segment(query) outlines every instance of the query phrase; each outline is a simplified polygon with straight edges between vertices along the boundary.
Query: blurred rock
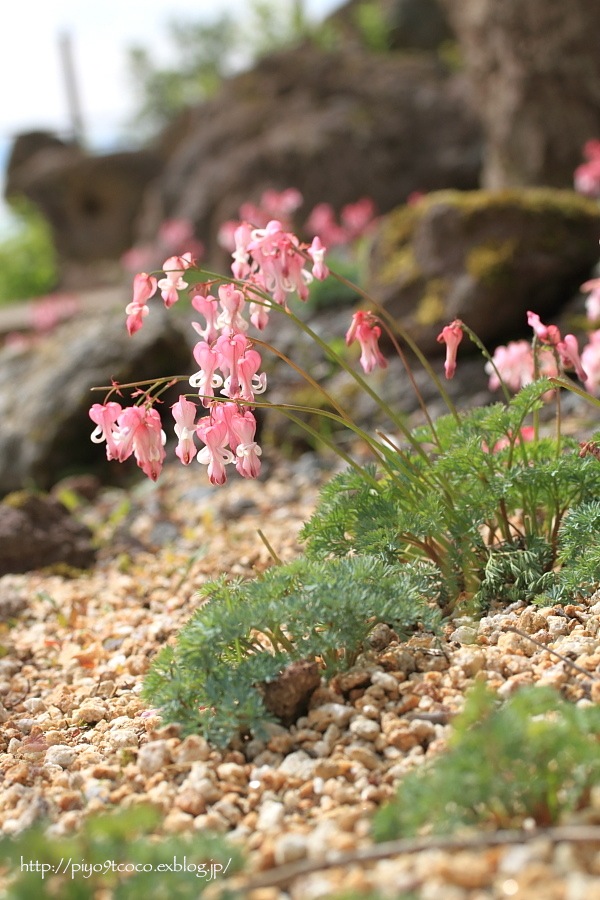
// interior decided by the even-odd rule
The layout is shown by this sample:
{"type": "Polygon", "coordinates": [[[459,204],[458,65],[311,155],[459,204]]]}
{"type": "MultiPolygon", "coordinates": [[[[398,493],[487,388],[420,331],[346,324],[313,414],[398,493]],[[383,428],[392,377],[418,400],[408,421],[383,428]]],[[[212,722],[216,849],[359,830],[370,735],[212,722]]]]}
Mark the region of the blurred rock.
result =
{"type": "Polygon", "coordinates": [[[133,243],[135,217],[139,209],[143,193],[149,183],[161,171],[158,156],[148,150],[116,153],[98,156],[88,155],[73,143],[64,143],[52,135],[40,132],[22,134],[15,140],[9,161],[5,193],[6,197],[24,196],[38,207],[49,222],[60,263],[60,282],[62,288],[82,288],[89,285],[108,282],[121,272],[114,264],[133,243]]]}
{"type": "Polygon", "coordinates": [[[439,192],[428,195],[416,204],[399,208],[384,219],[373,248],[369,289],[427,354],[445,350],[435,341],[442,325],[461,317],[489,347],[526,332],[526,311],[532,309],[543,317],[553,315],[570,300],[597,261],[600,230],[600,209],[596,203],[567,190],[533,188],[511,191],[439,192]]]}
{"type": "Polygon", "coordinates": [[[73,518],[64,505],[52,497],[22,491],[8,496],[0,504],[0,575],[25,572],[55,564],[61,564],[77,568],[86,568],[92,565],[95,559],[95,551],[92,544],[92,535],[88,528],[73,518]]]}
{"type": "MultiPolygon", "coordinates": [[[[113,477],[132,469],[104,461],[104,448],[89,441],[94,427],[87,413],[92,403],[104,401],[104,393],[90,393],[93,386],[110,385],[113,379],[120,383],[191,372],[191,358],[187,331],[191,331],[186,319],[168,313],[156,304],[141,330],[131,339],[125,330],[123,309],[127,301],[121,294],[103,291],[96,294],[102,301],[98,309],[62,325],[30,347],[5,347],[0,350],[0,496],[31,484],[46,490],[65,475],[105,466],[113,477]]],[[[169,406],[176,398],[166,394],[160,410],[170,415],[169,406]]]]}
{"type": "Polygon", "coordinates": [[[140,222],[140,241],[152,238],[162,221],[173,218],[193,221],[197,236],[214,249],[217,231],[225,220],[236,217],[241,203],[258,200],[265,189],[297,187],[306,199],[301,215],[325,200],[336,208],[365,196],[372,197],[379,211],[388,211],[417,190],[428,191],[446,187],[466,189],[477,187],[480,164],[480,129],[472,113],[463,77],[448,74],[432,54],[370,54],[352,48],[329,53],[306,45],[261,59],[254,69],[227,81],[214,99],[184,113],[183,120],[169,128],[155,149],[168,158],[161,178],[148,189],[140,222]]]}
{"type": "Polygon", "coordinates": [[[548,185],[564,188],[572,186],[574,168],[582,162],[581,151],[585,142],[600,135],[600,55],[598,51],[598,34],[600,30],[600,4],[586,0],[569,0],[568,11],[563,0],[439,0],[458,38],[465,73],[473,87],[473,97],[485,134],[485,144],[482,186],[495,189],[520,185],[548,185]]]}

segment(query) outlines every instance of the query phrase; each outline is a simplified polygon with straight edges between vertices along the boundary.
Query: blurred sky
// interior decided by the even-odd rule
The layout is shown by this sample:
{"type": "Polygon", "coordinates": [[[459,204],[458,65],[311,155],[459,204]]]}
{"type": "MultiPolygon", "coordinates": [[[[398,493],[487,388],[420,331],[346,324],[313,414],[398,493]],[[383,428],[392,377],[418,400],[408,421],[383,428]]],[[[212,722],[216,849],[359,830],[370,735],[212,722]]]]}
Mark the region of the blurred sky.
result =
{"type": "MultiPolygon", "coordinates": [[[[20,132],[32,130],[50,130],[67,137],[72,135],[59,36],[68,34],[86,139],[92,151],[108,151],[122,147],[136,106],[136,97],[128,74],[128,49],[135,45],[145,47],[165,66],[176,65],[172,40],[165,40],[165,26],[174,19],[211,22],[227,11],[243,19],[249,7],[248,0],[33,0],[0,0],[0,25],[3,37],[0,55],[0,239],[15,226],[3,198],[4,172],[14,137],[20,132]]],[[[344,4],[344,0],[304,0],[307,13],[316,22],[344,4]]],[[[291,0],[270,0],[275,6],[291,0]]]]}
{"type": "MultiPolygon", "coordinates": [[[[35,0],[34,4],[20,0],[2,2],[0,20],[3,36],[0,58],[0,141],[5,145],[19,131],[42,128],[65,132],[69,127],[68,107],[59,50],[59,34],[67,32],[70,37],[84,120],[92,146],[107,144],[131,114],[134,100],[127,72],[127,49],[135,44],[147,47],[168,65],[173,44],[163,41],[165,24],[175,18],[212,21],[225,11],[243,16],[249,0],[35,0]]],[[[344,4],[342,0],[305,0],[307,12],[317,20],[344,4]]],[[[271,0],[275,5],[289,0],[271,0]]]]}

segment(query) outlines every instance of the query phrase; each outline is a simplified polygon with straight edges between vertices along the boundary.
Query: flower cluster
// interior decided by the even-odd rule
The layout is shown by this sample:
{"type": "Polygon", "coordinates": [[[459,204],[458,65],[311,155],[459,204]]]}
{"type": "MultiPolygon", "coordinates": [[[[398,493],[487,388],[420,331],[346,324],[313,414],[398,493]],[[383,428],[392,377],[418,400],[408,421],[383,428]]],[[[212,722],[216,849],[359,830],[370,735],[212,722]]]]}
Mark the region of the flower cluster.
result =
{"type": "MultiPolygon", "coordinates": [[[[197,264],[190,252],[165,260],[162,279],[144,272],[135,275],[132,301],[126,308],[128,333],[133,336],[141,327],[149,311],[148,301],[159,291],[166,308],[172,307],[184,293],[190,296],[192,306],[203,320],[191,324],[200,337],[192,352],[199,369],[188,378],[197,400],[183,394],[171,408],[177,440],[176,455],[185,466],[194,459],[207,466],[209,480],[216,485],[226,481],[226,465],[232,463],[243,477],[253,478],[259,476],[261,449],[255,440],[256,422],[252,409],[256,396],[266,390],[266,374],[260,371],[262,363],[261,355],[247,336],[250,321],[258,329],[264,329],[274,304],[287,308],[287,298],[294,293],[303,301],[308,298],[308,286],[313,278],[324,279],[329,273],[324,261],[325,248],[317,236],[310,245],[304,244],[278,220],[272,219],[262,228],[255,228],[247,222],[239,222],[235,227],[232,269],[233,279],[219,284],[214,296],[215,280],[191,284],[190,274],[197,264]],[[194,438],[205,444],[199,451],[194,438]],[[208,410],[199,418],[197,413],[208,410]]],[[[154,406],[159,396],[152,389],[142,392],[137,406],[123,409],[120,403],[111,400],[91,407],[90,416],[96,425],[92,438],[95,442],[106,441],[107,458],[122,461],[132,455],[145,473],[155,481],[163,466],[165,437],[159,415],[154,406]]],[[[290,195],[286,201],[290,209],[298,199],[290,195]]]]}

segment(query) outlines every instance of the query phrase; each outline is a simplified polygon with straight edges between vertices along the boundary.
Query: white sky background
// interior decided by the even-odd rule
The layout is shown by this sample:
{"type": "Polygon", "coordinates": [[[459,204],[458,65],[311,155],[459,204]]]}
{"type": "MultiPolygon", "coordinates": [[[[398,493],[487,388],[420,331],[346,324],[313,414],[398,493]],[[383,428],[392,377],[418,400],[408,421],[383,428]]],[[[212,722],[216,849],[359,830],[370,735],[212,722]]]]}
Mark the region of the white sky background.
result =
{"type": "MultiPolygon", "coordinates": [[[[243,15],[248,6],[247,0],[32,0],[0,0],[0,24],[3,36],[0,58],[0,141],[5,142],[21,131],[43,129],[66,132],[70,125],[66,92],[59,50],[59,35],[66,32],[70,37],[83,119],[92,145],[107,144],[114,140],[134,110],[135,96],[130,84],[127,67],[128,48],[134,45],[142,46],[155,53],[163,64],[170,64],[168,52],[173,44],[164,41],[165,27],[171,19],[212,20],[225,11],[243,15]]],[[[343,5],[343,0],[305,0],[308,13],[317,20],[343,5]]],[[[272,0],[275,5],[288,0],[272,0]]]]}

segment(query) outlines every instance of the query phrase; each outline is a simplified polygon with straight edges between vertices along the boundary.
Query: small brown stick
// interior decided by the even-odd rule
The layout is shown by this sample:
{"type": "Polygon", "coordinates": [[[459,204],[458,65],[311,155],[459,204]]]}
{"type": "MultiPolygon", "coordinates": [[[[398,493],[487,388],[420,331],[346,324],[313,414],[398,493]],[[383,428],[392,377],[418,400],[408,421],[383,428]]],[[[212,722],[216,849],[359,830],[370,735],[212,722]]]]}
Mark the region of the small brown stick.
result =
{"type": "Polygon", "coordinates": [[[513,626],[509,626],[504,630],[515,633],[522,637],[527,639],[540,648],[555,656],[572,669],[582,674],[592,681],[599,681],[598,677],[594,675],[555,650],[550,648],[546,645],[531,636],[525,632],[513,626]]]}
{"type": "Polygon", "coordinates": [[[344,853],[333,853],[320,860],[305,860],[284,865],[250,879],[241,885],[246,897],[251,891],[269,887],[281,887],[289,884],[297,878],[328,869],[349,867],[358,863],[367,863],[395,856],[435,849],[452,851],[529,843],[537,839],[545,839],[554,844],[563,842],[578,843],[600,843],[600,826],[575,825],[535,830],[504,830],[493,832],[477,832],[460,837],[452,836],[432,836],[394,840],[344,853]]]}

